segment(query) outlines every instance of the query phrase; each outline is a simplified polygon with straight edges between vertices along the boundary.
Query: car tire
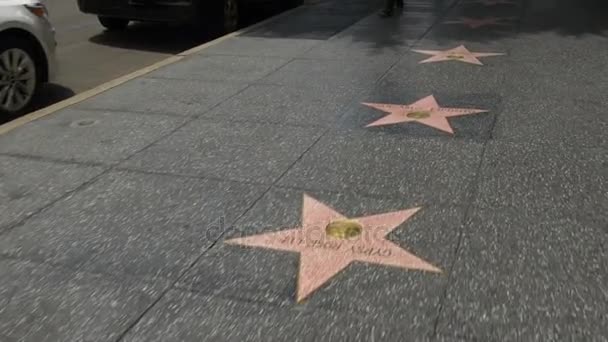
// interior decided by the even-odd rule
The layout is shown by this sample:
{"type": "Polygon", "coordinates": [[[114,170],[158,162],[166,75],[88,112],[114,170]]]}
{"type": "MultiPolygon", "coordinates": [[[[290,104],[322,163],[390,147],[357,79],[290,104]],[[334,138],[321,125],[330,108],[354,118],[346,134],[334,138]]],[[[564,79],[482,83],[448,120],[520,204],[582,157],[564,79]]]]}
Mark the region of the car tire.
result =
{"type": "Polygon", "coordinates": [[[240,4],[238,0],[214,0],[208,2],[202,22],[206,24],[206,30],[214,35],[221,35],[230,33],[237,30],[241,22],[241,15],[240,4]]]}
{"type": "Polygon", "coordinates": [[[8,36],[3,36],[0,40],[0,76],[0,121],[13,118],[24,114],[30,109],[32,102],[36,97],[40,90],[42,82],[43,65],[44,61],[40,60],[36,52],[37,51],[30,41],[21,38],[8,36]],[[19,65],[18,69],[9,67],[6,63],[10,63],[16,59],[19,65]]]}
{"type": "Polygon", "coordinates": [[[116,31],[125,30],[129,24],[130,21],[127,19],[118,18],[110,17],[99,16],[98,19],[101,25],[105,27],[107,29],[112,31],[116,31]]]}
{"type": "Polygon", "coordinates": [[[240,8],[238,0],[222,0],[222,18],[221,29],[223,34],[227,34],[238,30],[240,23],[240,8]]]}

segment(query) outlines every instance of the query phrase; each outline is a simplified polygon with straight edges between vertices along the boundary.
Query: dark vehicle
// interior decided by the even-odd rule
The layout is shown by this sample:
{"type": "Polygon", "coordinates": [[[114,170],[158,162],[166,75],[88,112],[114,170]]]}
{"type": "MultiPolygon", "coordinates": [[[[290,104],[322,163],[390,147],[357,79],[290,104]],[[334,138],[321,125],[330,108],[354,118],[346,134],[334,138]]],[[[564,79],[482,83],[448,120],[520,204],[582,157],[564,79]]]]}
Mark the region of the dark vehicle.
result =
{"type": "Polygon", "coordinates": [[[231,32],[239,28],[246,7],[266,5],[280,6],[284,8],[296,7],[301,4],[303,0],[78,0],[78,5],[81,12],[97,15],[101,24],[109,30],[121,30],[126,28],[131,21],[173,22],[177,23],[192,24],[220,30],[224,33],[231,32]]]}

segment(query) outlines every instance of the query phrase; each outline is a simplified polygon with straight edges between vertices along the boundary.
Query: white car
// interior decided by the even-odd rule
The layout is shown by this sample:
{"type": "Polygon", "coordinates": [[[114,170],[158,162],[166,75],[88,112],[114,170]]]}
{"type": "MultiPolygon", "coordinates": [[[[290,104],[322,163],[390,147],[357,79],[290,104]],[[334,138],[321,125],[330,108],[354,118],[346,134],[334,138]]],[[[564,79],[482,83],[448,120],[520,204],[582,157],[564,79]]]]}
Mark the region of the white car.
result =
{"type": "Polygon", "coordinates": [[[41,1],[31,0],[0,0],[0,120],[23,114],[29,109],[30,105],[40,89],[42,84],[51,80],[55,71],[55,53],[56,43],[54,30],[48,19],[47,9],[41,1]]]}

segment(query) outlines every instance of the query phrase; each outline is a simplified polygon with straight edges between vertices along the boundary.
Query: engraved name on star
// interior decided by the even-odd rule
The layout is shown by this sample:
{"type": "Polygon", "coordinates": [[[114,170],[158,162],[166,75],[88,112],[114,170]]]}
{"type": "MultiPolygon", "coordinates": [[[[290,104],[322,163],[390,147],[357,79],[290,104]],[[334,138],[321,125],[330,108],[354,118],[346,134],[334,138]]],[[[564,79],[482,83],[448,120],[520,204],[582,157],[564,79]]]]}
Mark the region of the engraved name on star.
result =
{"type": "Polygon", "coordinates": [[[467,49],[463,44],[457,47],[452,49],[442,51],[440,50],[412,50],[415,52],[433,56],[429,58],[419,62],[420,63],[427,63],[447,61],[457,61],[479,65],[484,65],[478,58],[504,55],[504,53],[488,53],[472,52],[467,49]]]}
{"type": "Polygon", "coordinates": [[[350,219],[323,203],[305,194],[303,199],[302,220],[301,227],[246,237],[227,240],[227,244],[264,248],[290,252],[298,252],[300,257],[296,299],[300,303],[334,276],[355,261],[437,273],[441,273],[441,270],[385,238],[388,234],[414,215],[421,208],[416,208],[350,219]]]}
{"type": "Polygon", "coordinates": [[[365,127],[371,127],[396,124],[400,123],[415,122],[435,128],[448,133],[453,134],[454,132],[448,120],[449,117],[461,116],[479,113],[487,112],[487,110],[478,109],[456,108],[440,107],[433,95],[430,95],[411,104],[407,105],[376,103],[362,103],[363,105],[383,111],[389,114],[380,119],[369,124],[365,127]]]}

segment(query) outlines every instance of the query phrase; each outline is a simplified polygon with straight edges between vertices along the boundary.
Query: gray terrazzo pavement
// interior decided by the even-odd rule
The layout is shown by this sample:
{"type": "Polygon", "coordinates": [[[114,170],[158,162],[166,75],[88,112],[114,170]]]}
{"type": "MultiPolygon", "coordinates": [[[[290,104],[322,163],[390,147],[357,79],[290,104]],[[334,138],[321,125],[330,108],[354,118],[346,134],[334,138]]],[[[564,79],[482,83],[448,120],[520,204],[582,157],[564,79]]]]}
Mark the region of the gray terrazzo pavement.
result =
{"type": "MultiPolygon", "coordinates": [[[[608,78],[602,77],[608,65],[608,7],[596,0],[534,0],[492,1],[458,0],[406,1],[406,11],[386,20],[376,15],[383,1],[314,0],[276,19],[80,103],[0,135],[0,341],[134,341],[608,341],[608,310],[608,134],[608,78]],[[385,239],[442,270],[440,274],[355,261],[332,276],[303,301],[297,302],[300,262],[298,253],[226,244],[225,240],[302,226],[305,193],[350,218],[420,207],[419,211],[388,234],[385,239]],[[406,105],[433,94],[441,107],[487,109],[486,113],[448,118],[453,135],[420,121],[365,128],[387,113],[361,105],[366,102],[406,105]],[[419,64],[428,57],[411,49],[446,50],[463,44],[472,52],[498,52],[506,55],[481,58],[483,66],[452,61],[419,64]],[[450,23],[465,17],[480,19],[490,17],[508,18],[508,25],[489,25],[477,29],[450,23]]],[[[337,261],[328,259],[318,265],[320,273],[337,261]]]]}

